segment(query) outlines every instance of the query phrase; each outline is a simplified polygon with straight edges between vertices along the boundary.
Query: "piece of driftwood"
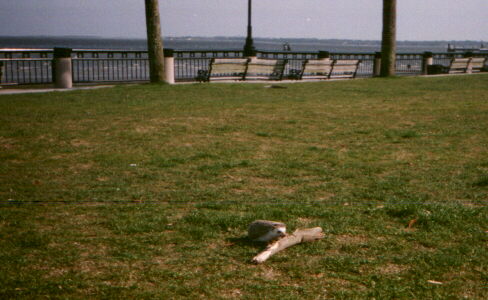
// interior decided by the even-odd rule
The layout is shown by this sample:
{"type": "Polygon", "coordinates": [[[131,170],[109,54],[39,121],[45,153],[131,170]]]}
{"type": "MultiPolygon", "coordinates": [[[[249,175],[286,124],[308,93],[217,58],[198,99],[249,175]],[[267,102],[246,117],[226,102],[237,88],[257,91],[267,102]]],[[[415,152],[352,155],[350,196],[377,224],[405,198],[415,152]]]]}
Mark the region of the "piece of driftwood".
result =
{"type": "Polygon", "coordinates": [[[280,251],[297,244],[305,242],[310,242],[318,240],[324,238],[324,234],[321,227],[316,227],[314,228],[302,229],[298,229],[291,234],[286,235],[279,239],[268,245],[267,248],[252,259],[252,262],[258,264],[265,262],[268,258],[280,251]]]}

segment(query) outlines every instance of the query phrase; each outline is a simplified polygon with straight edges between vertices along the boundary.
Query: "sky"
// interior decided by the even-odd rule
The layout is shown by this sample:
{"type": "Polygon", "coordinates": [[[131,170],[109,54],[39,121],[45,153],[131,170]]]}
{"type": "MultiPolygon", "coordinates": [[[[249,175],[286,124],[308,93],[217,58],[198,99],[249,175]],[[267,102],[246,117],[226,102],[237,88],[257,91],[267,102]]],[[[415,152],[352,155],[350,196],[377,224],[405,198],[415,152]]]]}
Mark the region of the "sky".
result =
{"type": "MultiPolygon", "coordinates": [[[[0,36],[63,36],[67,35],[130,38],[145,38],[144,0],[0,0],[0,36]]],[[[381,40],[382,20],[382,0],[253,0],[253,37],[298,38],[342,39],[381,40]]],[[[397,40],[465,40],[488,41],[488,0],[398,0],[397,40]]],[[[247,0],[159,0],[163,36],[245,36],[247,24],[247,0]]]]}

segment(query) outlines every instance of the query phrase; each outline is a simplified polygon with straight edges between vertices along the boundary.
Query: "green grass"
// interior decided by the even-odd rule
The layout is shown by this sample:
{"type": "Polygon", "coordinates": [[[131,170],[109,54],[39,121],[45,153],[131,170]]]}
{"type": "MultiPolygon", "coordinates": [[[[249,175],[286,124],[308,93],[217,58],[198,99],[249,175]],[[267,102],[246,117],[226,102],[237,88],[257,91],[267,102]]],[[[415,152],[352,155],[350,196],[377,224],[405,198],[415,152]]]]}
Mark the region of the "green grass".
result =
{"type": "Polygon", "coordinates": [[[288,84],[286,89],[269,89],[260,84],[143,85],[58,93],[0,96],[0,298],[96,298],[325,299],[392,299],[479,299],[488,298],[488,209],[488,75],[424,78],[374,79],[335,82],[288,84]],[[262,265],[252,265],[249,260],[264,247],[245,239],[247,225],[257,218],[286,222],[289,230],[320,225],[327,235],[323,241],[291,247],[262,265]]]}

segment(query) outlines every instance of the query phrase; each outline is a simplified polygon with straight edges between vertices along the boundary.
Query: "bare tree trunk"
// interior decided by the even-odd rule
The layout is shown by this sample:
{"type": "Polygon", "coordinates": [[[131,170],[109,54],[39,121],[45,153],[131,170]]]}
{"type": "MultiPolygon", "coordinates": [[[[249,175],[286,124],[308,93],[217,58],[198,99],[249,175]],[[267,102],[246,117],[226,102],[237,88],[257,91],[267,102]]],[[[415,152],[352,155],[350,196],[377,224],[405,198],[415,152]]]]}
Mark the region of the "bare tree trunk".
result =
{"type": "Polygon", "coordinates": [[[381,69],[380,76],[384,77],[393,76],[395,75],[396,55],[396,0],[383,0],[383,23],[381,61],[381,69]]]}
{"type": "Polygon", "coordinates": [[[147,35],[147,43],[149,60],[150,78],[151,83],[160,83],[164,82],[164,61],[163,46],[161,34],[160,18],[158,0],[145,0],[146,21],[147,35]]]}

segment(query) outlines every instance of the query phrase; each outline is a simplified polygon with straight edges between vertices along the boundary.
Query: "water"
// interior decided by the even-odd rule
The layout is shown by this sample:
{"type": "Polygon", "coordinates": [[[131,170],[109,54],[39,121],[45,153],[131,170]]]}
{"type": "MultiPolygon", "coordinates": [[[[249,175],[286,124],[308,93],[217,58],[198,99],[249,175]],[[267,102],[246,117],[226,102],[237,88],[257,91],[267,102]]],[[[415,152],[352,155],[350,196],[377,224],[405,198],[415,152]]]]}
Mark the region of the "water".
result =
{"type": "MultiPolygon", "coordinates": [[[[0,37],[0,48],[44,48],[48,49],[56,47],[67,47],[77,49],[113,49],[136,50],[146,50],[146,41],[143,39],[125,39],[82,37],[0,37]]],[[[349,40],[299,39],[275,39],[255,38],[255,46],[258,50],[273,51],[279,51],[283,50],[283,44],[288,43],[293,51],[306,51],[314,52],[318,51],[341,52],[375,52],[380,50],[380,41],[349,40]]],[[[179,50],[241,50],[246,39],[238,37],[216,37],[210,38],[188,37],[176,37],[164,39],[164,47],[179,50]]],[[[479,42],[417,41],[399,41],[397,45],[399,53],[420,53],[425,51],[440,52],[445,52],[449,43],[467,47],[479,47],[479,42]]]]}

